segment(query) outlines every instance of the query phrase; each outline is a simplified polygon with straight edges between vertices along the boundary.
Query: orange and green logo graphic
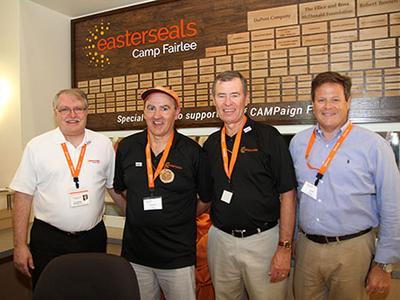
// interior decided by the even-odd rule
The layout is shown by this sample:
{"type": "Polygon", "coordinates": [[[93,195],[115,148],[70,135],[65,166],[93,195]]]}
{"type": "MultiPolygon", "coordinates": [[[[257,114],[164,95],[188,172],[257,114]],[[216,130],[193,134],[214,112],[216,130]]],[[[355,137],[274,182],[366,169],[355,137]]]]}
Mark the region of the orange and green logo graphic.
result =
{"type": "Polygon", "coordinates": [[[97,48],[97,44],[100,39],[104,37],[106,33],[110,30],[110,22],[105,23],[102,19],[100,25],[94,25],[92,28],[87,30],[88,34],[85,40],[85,45],[83,48],[84,53],[88,60],[88,65],[94,67],[104,68],[106,66],[110,64],[110,59],[104,52],[100,53],[97,48]]]}

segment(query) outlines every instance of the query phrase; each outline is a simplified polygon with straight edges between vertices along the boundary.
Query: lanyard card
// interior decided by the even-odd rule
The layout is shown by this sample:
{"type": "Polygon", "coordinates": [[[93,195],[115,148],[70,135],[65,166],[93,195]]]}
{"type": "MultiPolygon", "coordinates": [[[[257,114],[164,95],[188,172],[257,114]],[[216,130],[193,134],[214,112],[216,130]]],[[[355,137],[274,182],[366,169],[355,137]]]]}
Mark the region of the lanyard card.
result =
{"type": "Polygon", "coordinates": [[[70,204],[71,207],[78,207],[88,205],[90,202],[88,189],[82,188],[80,189],[76,189],[68,193],[70,204]]]}
{"type": "Polygon", "coordinates": [[[221,201],[226,202],[224,203],[230,204],[233,194],[232,192],[225,190],[224,190],[221,197],[221,201]]]}
{"type": "Polygon", "coordinates": [[[162,210],[162,197],[160,196],[155,196],[153,197],[147,197],[143,198],[143,206],[145,211],[152,210],[162,210]]]}
{"type": "Polygon", "coordinates": [[[317,199],[317,195],[318,187],[313,184],[307,181],[306,181],[301,189],[301,193],[302,192],[307,195],[316,200],[317,199]]]}

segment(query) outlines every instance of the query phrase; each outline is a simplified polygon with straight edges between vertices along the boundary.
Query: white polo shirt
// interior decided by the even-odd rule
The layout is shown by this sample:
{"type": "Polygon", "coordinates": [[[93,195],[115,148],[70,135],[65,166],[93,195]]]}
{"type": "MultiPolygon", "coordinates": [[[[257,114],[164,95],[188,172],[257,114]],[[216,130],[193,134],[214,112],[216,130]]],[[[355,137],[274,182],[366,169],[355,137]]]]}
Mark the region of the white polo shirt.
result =
{"type": "Polygon", "coordinates": [[[101,134],[85,129],[85,135],[81,144],[76,148],[66,140],[59,128],[57,128],[32,139],[27,145],[18,169],[10,186],[15,191],[33,195],[33,212],[35,217],[62,230],[70,232],[89,230],[95,226],[101,221],[104,211],[105,188],[112,188],[113,184],[115,154],[110,140],[101,134]],[[81,206],[71,206],[70,193],[77,190],[61,145],[65,142],[75,167],[83,145],[87,144],[86,150],[79,177],[79,188],[88,190],[89,196],[89,204],[81,206]]]}

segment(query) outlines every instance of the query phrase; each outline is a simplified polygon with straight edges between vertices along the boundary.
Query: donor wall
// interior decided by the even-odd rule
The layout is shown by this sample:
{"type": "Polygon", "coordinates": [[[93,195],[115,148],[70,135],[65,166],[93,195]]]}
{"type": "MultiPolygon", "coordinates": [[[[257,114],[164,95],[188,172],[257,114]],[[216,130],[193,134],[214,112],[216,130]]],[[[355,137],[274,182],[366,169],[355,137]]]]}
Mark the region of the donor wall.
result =
{"type": "Polygon", "coordinates": [[[247,113],[255,119],[273,124],[310,124],[314,122],[310,94],[311,79],[317,74],[326,71],[335,71],[351,76],[353,82],[350,118],[356,123],[379,122],[400,122],[400,0],[331,0],[327,1],[233,0],[183,0],[179,1],[157,1],[72,20],[72,84],[88,94],[89,104],[88,127],[95,130],[112,130],[139,129],[144,127],[142,91],[156,85],[168,86],[176,91],[181,99],[182,110],[177,123],[177,127],[193,127],[216,126],[220,124],[210,93],[211,86],[216,74],[226,70],[238,70],[248,78],[250,98],[247,113]]]}

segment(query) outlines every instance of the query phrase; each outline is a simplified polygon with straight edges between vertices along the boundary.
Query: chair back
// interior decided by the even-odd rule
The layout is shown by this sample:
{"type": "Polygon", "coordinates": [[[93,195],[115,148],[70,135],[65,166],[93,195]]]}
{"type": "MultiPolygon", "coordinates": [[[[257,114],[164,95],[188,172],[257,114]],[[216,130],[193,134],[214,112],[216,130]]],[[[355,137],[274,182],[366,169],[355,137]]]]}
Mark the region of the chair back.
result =
{"type": "Polygon", "coordinates": [[[33,296],[33,300],[89,300],[93,299],[100,300],[133,300],[140,299],[139,289],[135,272],[129,262],[124,258],[119,256],[102,253],[75,253],[61,256],[54,259],[46,266],[39,279],[35,288],[33,296]]]}

